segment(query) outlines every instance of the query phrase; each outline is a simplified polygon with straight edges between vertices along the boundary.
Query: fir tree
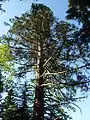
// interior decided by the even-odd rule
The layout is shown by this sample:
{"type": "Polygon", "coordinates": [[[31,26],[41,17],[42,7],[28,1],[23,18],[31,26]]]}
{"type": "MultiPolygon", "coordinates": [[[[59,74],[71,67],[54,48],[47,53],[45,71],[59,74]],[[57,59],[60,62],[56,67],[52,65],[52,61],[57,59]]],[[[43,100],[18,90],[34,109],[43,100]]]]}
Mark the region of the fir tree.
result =
{"type": "Polygon", "coordinates": [[[13,120],[11,119],[16,120],[20,120],[18,119],[17,119],[19,115],[18,116],[17,109],[17,105],[15,104],[14,97],[14,93],[12,89],[11,88],[8,92],[8,94],[5,98],[4,102],[2,104],[2,112],[1,110],[2,114],[2,120],[13,120]]]}
{"type": "Polygon", "coordinates": [[[21,101],[21,105],[18,109],[18,111],[20,118],[18,119],[23,120],[30,120],[30,116],[31,118],[29,111],[29,105],[28,104],[29,100],[29,96],[30,96],[28,92],[27,85],[27,83],[25,82],[22,89],[21,101]]]}

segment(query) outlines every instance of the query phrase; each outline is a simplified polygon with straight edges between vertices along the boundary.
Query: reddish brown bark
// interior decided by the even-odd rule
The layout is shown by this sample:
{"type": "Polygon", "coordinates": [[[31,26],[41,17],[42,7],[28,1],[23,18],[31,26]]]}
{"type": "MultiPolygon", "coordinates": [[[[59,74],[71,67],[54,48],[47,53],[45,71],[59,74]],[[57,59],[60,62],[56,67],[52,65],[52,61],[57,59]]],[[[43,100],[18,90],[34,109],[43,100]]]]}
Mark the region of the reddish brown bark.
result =
{"type": "Polygon", "coordinates": [[[38,50],[41,52],[38,53],[37,64],[37,84],[35,89],[35,93],[34,106],[33,116],[33,120],[44,120],[44,87],[42,86],[44,83],[43,76],[42,75],[44,71],[43,66],[43,59],[42,50],[42,46],[39,42],[38,46],[38,50]]]}
{"type": "Polygon", "coordinates": [[[44,94],[43,87],[42,87],[39,85],[37,85],[35,89],[35,95],[34,108],[34,115],[33,120],[44,120],[44,94]]]}

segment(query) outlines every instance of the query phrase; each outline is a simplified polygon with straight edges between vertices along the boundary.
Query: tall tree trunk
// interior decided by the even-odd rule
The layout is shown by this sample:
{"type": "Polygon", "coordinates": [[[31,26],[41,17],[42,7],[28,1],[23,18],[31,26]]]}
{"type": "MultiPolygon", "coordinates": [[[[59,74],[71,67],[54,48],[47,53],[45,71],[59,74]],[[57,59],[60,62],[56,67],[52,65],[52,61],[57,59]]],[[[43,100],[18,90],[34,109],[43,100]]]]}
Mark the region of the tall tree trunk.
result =
{"type": "Polygon", "coordinates": [[[41,85],[44,84],[43,76],[42,75],[44,71],[43,66],[43,59],[42,50],[42,46],[39,42],[38,44],[38,49],[39,53],[38,51],[37,64],[37,84],[35,90],[35,94],[34,105],[34,109],[33,120],[44,120],[44,87],[41,85]]]}

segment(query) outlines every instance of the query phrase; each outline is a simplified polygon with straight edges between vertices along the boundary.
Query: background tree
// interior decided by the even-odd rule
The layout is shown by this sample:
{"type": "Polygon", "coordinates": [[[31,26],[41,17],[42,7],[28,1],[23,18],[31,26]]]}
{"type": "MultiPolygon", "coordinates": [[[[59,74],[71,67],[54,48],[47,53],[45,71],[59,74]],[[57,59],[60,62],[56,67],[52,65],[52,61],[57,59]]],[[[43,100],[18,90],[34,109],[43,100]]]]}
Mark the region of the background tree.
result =
{"type": "Polygon", "coordinates": [[[67,12],[67,18],[70,19],[78,20],[79,22],[86,23],[90,22],[90,9],[89,11],[90,7],[90,1],[88,0],[82,0],[84,1],[80,0],[71,0],[67,1],[69,2],[69,7],[68,5],[69,8],[67,12]]]}
{"type": "Polygon", "coordinates": [[[8,81],[9,79],[12,75],[10,74],[12,74],[14,69],[12,67],[13,63],[9,61],[12,61],[12,57],[11,56],[9,46],[8,48],[7,43],[4,42],[3,44],[3,40],[1,43],[1,37],[0,39],[0,69],[1,67],[0,72],[0,117],[2,117],[2,110],[1,112],[2,106],[3,96],[3,92],[5,92],[5,87],[6,79],[6,75],[8,77],[8,81]],[[8,75],[5,74],[8,72],[8,75]]]}
{"type": "Polygon", "coordinates": [[[66,18],[70,20],[71,19],[72,20],[76,20],[80,23],[82,23],[82,26],[79,32],[78,36],[82,38],[80,39],[84,38],[83,39],[85,38],[86,40],[86,36],[88,39],[90,35],[90,1],[88,0],[82,0],[84,1],[80,0],[68,0],[69,4],[68,7],[67,14],[66,18]]]}
{"type": "Polygon", "coordinates": [[[12,87],[13,88],[9,90],[7,89],[8,90],[7,93],[7,94],[4,100],[1,105],[2,105],[1,112],[1,116],[2,120],[13,120],[11,119],[16,120],[30,120],[30,109],[28,105],[28,104],[30,100],[30,98],[29,100],[30,93],[28,97],[28,94],[29,92],[27,88],[27,84],[25,81],[25,83],[16,85],[16,83],[13,83],[12,87]]]}
{"type": "MultiPolygon", "coordinates": [[[[28,87],[26,80],[24,84],[23,83],[23,88],[21,88],[21,90],[22,94],[17,97],[20,97],[22,99],[18,102],[19,104],[21,100],[21,104],[18,109],[18,113],[20,117],[19,116],[19,120],[30,120],[30,118],[31,118],[29,105],[28,105],[30,100],[29,99],[30,95],[29,91],[27,87],[28,87]]],[[[19,90],[19,92],[20,92],[20,91],[19,90]]],[[[18,101],[18,100],[17,99],[17,101],[18,101]]]]}
{"type": "Polygon", "coordinates": [[[8,92],[8,94],[5,99],[3,103],[2,104],[2,112],[1,110],[2,114],[2,120],[12,120],[12,119],[16,120],[17,119],[18,120],[17,117],[18,119],[17,106],[15,103],[14,98],[14,94],[12,89],[11,88],[8,92]]]}
{"type": "Polygon", "coordinates": [[[32,75],[29,73],[33,71],[34,78],[31,82],[31,87],[33,81],[33,88],[35,92],[34,98],[33,113],[33,120],[44,120],[42,119],[51,120],[58,118],[58,119],[67,120],[67,118],[70,118],[67,114],[65,110],[66,108],[75,111],[74,107],[75,103],[74,102],[78,99],[80,99],[76,97],[78,89],[86,92],[88,90],[89,82],[89,75],[86,76],[86,70],[88,73],[89,66],[90,66],[89,62],[90,60],[89,54],[89,50],[90,46],[84,42],[80,47],[81,39],[76,41],[76,35],[78,32],[78,28],[74,27],[76,26],[63,21],[58,21],[53,15],[52,11],[48,7],[41,4],[32,4],[31,10],[27,12],[20,17],[16,17],[10,20],[12,24],[12,25],[7,35],[5,35],[3,39],[8,42],[12,55],[18,66],[18,68],[16,72],[16,76],[21,77],[26,75],[26,77],[28,77],[32,75]]]}

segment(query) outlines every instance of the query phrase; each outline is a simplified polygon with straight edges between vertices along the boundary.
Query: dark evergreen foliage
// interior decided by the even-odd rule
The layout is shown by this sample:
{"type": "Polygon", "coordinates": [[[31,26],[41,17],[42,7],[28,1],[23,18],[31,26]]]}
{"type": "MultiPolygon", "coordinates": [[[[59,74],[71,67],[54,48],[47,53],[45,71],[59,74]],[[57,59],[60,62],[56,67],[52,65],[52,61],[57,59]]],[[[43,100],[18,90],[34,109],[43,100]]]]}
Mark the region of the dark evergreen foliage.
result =
{"type": "Polygon", "coordinates": [[[84,1],[80,0],[69,0],[69,7],[68,5],[69,8],[67,12],[67,18],[70,19],[78,20],[79,22],[86,23],[90,22],[90,9],[89,11],[90,7],[90,1],[88,0],[82,0],[84,1]]]}
{"type": "Polygon", "coordinates": [[[15,85],[15,89],[14,86],[12,88],[15,90],[10,89],[7,93],[8,93],[5,98],[6,99],[2,102],[2,106],[1,113],[2,113],[1,116],[2,120],[13,120],[11,119],[16,120],[30,120],[31,118],[29,111],[29,109],[30,109],[28,105],[29,99],[29,94],[27,94],[28,92],[26,83],[24,84],[22,84],[23,88],[21,86],[19,87],[19,91],[18,92],[18,87],[19,85],[16,86],[15,85]]]}
{"type": "Polygon", "coordinates": [[[67,14],[66,18],[70,20],[76,20],[80,23],[82,23],[82,26],[79,32],[76,36],[78,38],[83,39],[81,44],[84,42],[88,42],[86,43],[90,42],[89,38],[90,40],[90,1],[88,0],[82,0],[84,1],[80,0],[68,0],[69,4],[67,12],[67,14]]]}

